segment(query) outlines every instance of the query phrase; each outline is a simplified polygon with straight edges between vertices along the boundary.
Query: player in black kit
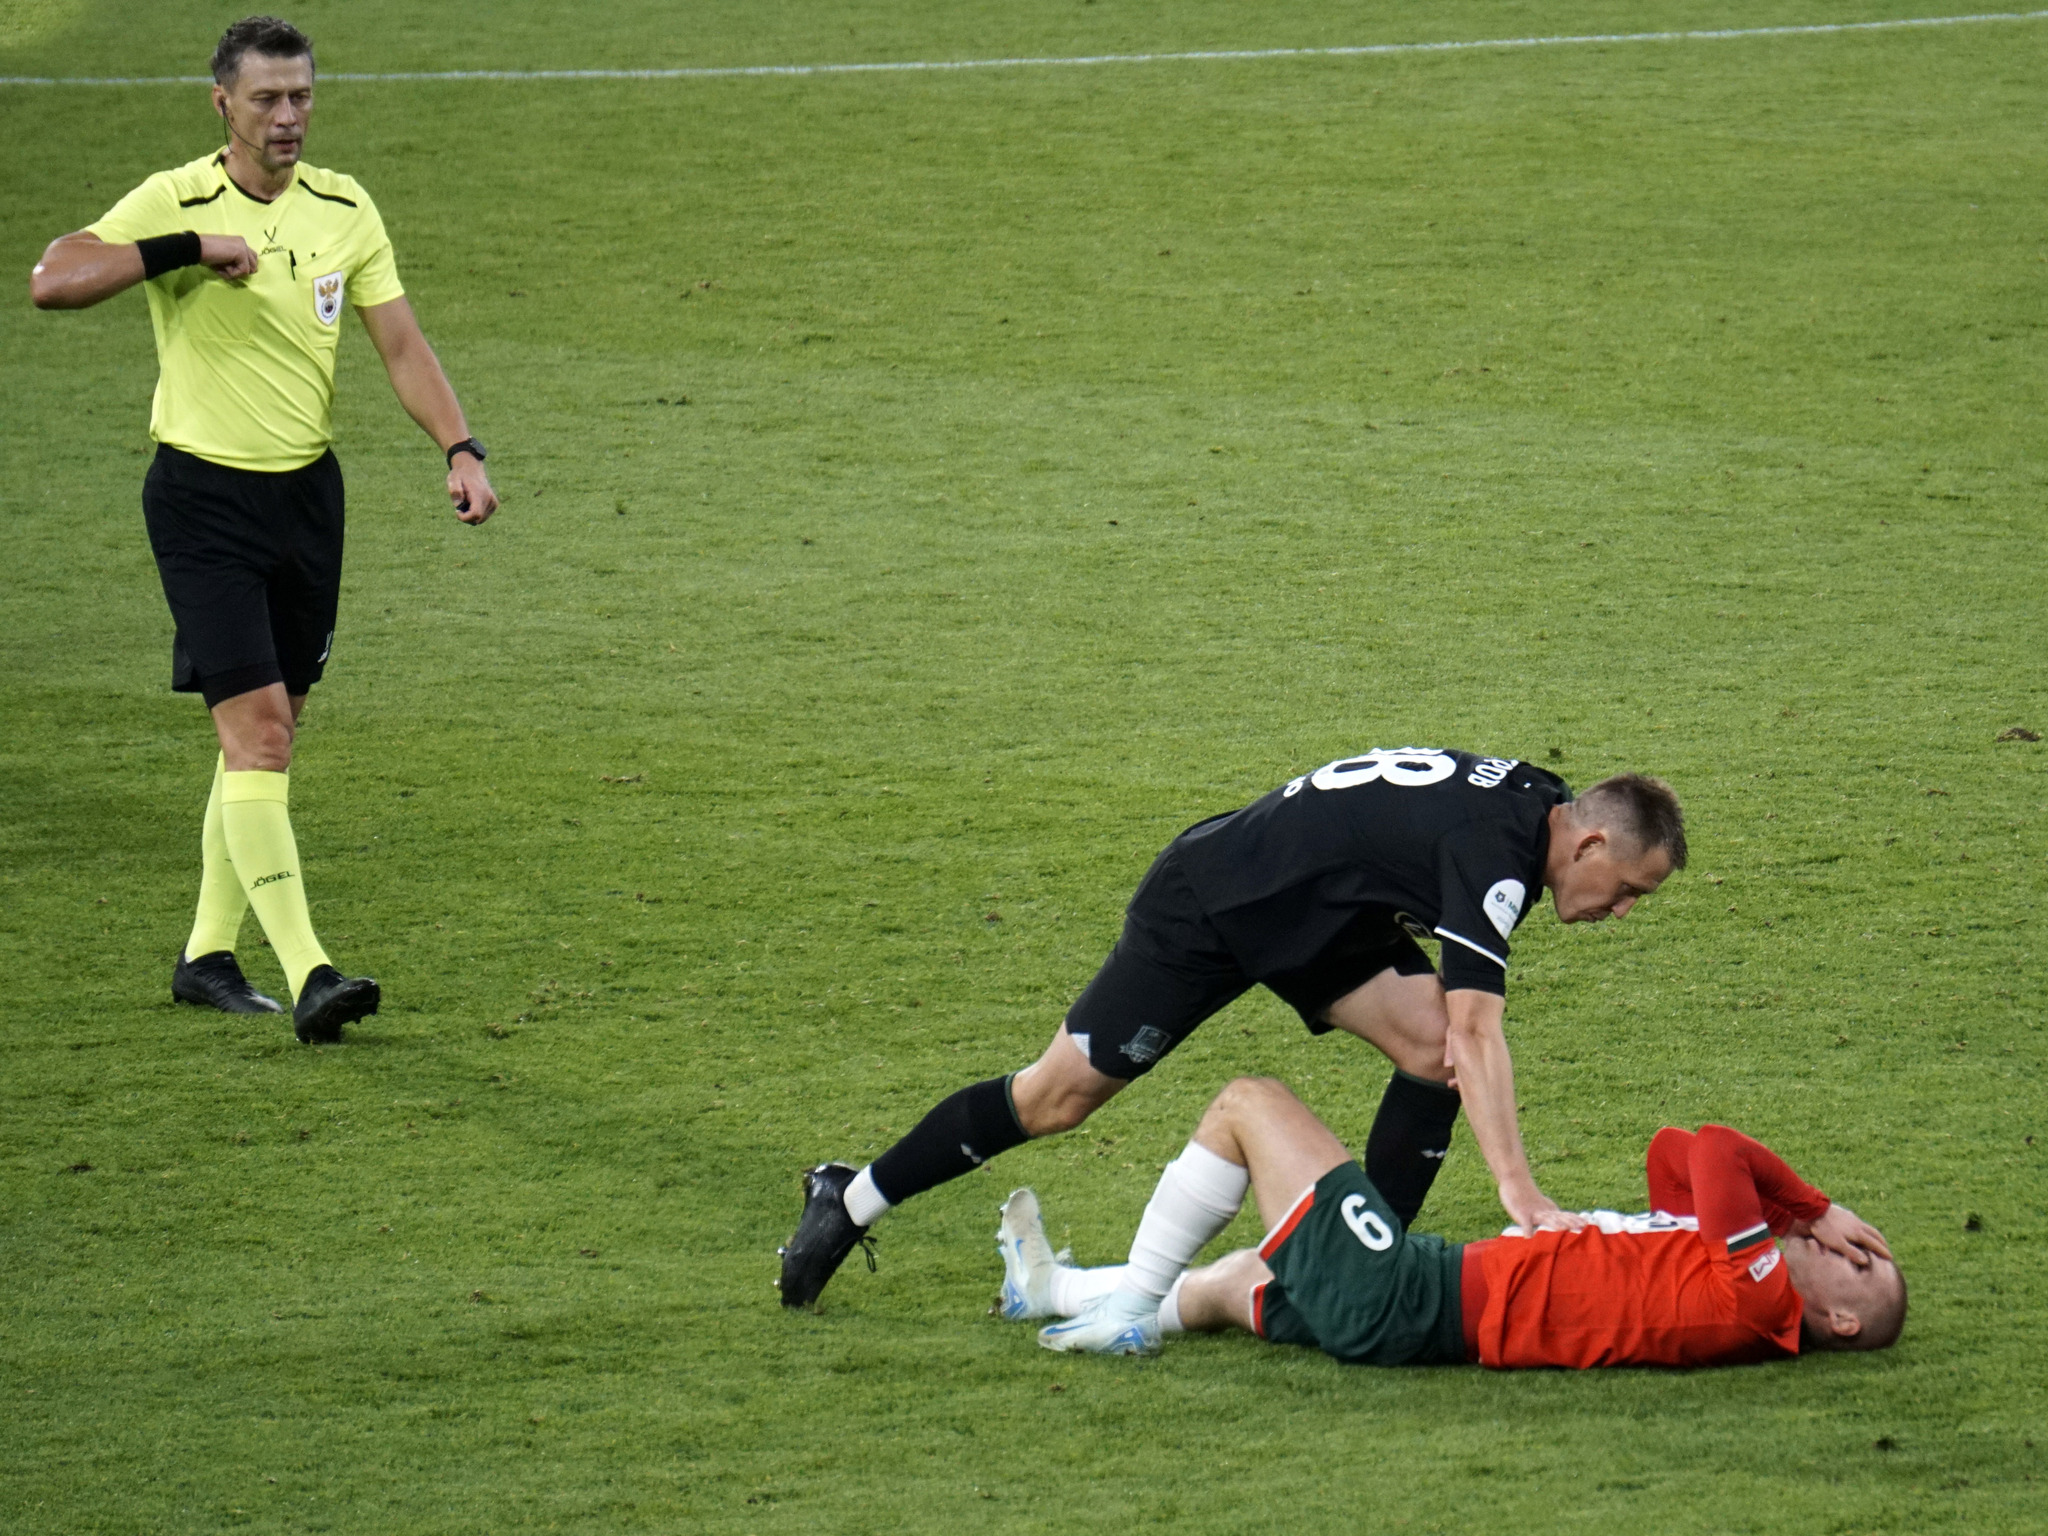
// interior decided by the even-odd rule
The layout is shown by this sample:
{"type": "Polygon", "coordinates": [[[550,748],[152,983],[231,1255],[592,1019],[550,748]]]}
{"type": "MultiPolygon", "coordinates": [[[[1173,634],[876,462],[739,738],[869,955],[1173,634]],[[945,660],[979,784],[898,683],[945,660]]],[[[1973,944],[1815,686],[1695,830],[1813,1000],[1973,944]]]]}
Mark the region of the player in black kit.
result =
{"type": "MultiPolygon", "coordinates": [[[[1536,1187],[1521,1144],[1503,1022],[1509,937],[1546,886],[1565,923],[1621,916],[1687,859],[1682,814],[1668,785],[1634,773],[1603,780],[1577,799],[1559,777],[1521,761],[1449,750],[1404,748],[1341,759],[1292,781],[1248,806],[1188,828],[1160,854],[1133,897],[1119,941],[1036,1064],[955,1092],[864,1171],[829,1163],[806,1171],[804,1218],[783,1251],[782,1304],[809,1305],[880,1213],[1027,1140],[1070,1129],[1155,1064],[1203,1021],[1258,983],[1285,999],[1315,1034],[1341,1028],[1377,1046],[1396,1067],[1366,1144],[1366,1173],[1406,1225],[1419,1209],[1445,1153],[1462,1098],[1508,1215],[1527,1228],[1576,1224],[1536,1187]],[[1441,976],[1416,941],[1429,936],[1442,942],[1441,976]]],[[[1154,1198],[1235,1207],[1244,1193],[1192,1144],[1154,1198]]],[[[1134,1248],[1135,1311],[1144,1300],[1146,1266],[1134,1248]]]]}

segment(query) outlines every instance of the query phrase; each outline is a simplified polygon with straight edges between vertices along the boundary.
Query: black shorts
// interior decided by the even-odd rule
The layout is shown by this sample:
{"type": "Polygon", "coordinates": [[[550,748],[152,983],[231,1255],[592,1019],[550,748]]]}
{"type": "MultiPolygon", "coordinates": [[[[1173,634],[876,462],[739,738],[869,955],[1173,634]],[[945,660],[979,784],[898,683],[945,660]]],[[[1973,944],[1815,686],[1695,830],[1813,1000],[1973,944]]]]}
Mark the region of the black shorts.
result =
{"type": "Polygon", "coordinates": [[[1066,1015],[1066,1027],[1099,1073],[1128,1081],[1144,1074],[1204,1021],[1257,984],[1263,984],[1294,1008],[1314,1034],[1332,1028],[1323,1015],[1329,1006],[1387,968],[1403,975],[1433,975],[1433,964],[1389,909],[1365,908],[1332,945],[1302,970],[1256,979],[1248,976],[1223,943],[1169,845],[1144,877],[1129,906],[1122,932],[1108,959],[1066,1015]]]}
{"type": "Polygon", "coordinates": [[[300,469],[270,474],[223,466],[161,444],[144,481],[143,503],[146,525],[175,627],[172,689],[202,694],[209,708],[237,695],[281,682],[292,696],[305,693],[321,677],[334,637],[343,553],[344,490],[340,467],[331,451],[300,469]]]}

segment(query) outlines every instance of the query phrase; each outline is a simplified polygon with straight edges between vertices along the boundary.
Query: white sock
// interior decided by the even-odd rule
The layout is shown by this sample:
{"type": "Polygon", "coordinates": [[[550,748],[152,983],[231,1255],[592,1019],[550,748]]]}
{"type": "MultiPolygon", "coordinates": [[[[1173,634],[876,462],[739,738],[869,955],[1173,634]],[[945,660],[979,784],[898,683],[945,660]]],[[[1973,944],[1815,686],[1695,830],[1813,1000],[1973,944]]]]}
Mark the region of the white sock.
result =
{"type": "Polygon", "coordinates": [[[1225,1228],[1241,1209],[1249,1184],[1249,1171],[1191,1140],[1179,1158],[1165,1168],[1131,1245],[1129,1261],[1118,1289],[1157,1303],[1202,1249],[1225,1228]]]}
{"type": "Polygon", "coordinates": [[[1065,1317],[1079,1316],[1103,1297],[1114,1291],[1123,1275],[1125,1266],[1119,1265],[1083,1269],[1060,1265],[1053,1270],[1050,1289],[1050,1305],[1055,1314],[1065,1317]]]}
{"type": "Polygon", "coordinates": [[[1173,1284],[1160,1306],[1158,1313],[1162,1334],[1178,1334],[1186,1331],[1180,1317],[1179,1302],[1186,1277],[1184,1272],[1173,1284]]]}
{"type": "Polygon", "coordinates": [[[859,1226],[866,1227],[871,1225],[891,1208],[890,1202],[881,1194],[872,1177],[872,1164],[861,1171],[845,1190],[843,1201],[849,1216],[859,1226]]]}

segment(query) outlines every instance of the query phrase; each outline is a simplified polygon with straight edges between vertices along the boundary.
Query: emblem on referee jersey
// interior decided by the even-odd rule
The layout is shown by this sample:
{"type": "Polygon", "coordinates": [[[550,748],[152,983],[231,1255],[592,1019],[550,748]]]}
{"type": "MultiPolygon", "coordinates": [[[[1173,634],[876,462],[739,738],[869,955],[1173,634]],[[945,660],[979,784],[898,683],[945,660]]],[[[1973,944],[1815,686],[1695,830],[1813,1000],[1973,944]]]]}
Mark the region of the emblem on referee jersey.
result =
{"type": "Polygon", "coordinates": [[[314,295],[316,316],[323,325],[333,325],[341,312],[344,296],[345,281],[344,273],[338,271],[316,279],[314,283],[314,295]]]}

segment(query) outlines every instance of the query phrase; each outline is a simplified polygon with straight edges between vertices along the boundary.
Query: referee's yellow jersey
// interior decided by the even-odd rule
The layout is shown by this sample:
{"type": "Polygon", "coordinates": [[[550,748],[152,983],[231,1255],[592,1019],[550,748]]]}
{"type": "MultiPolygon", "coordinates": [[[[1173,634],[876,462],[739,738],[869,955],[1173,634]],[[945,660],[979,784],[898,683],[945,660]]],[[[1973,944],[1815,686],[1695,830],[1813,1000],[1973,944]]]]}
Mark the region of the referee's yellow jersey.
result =
{"type": "Polygon", "coordinates": [[[174,270],[146,283],[160,366],[150,425],[154,439],[219,464],[255,471],[293,470],[322,456],[331,442],[333,375],[340,319],[347,305],[374,306],[402,297],[391,245],[375,206],[353,178],[301,164],[287,189],[271,203],[248,196],[228,177],[222,150],[184,166],[152,175],[88,230],[104,241],[118,244],[181,231],[242,236],[259,255],[258,271],[239,283],[224,282],[202,266],[174,270]]]}

